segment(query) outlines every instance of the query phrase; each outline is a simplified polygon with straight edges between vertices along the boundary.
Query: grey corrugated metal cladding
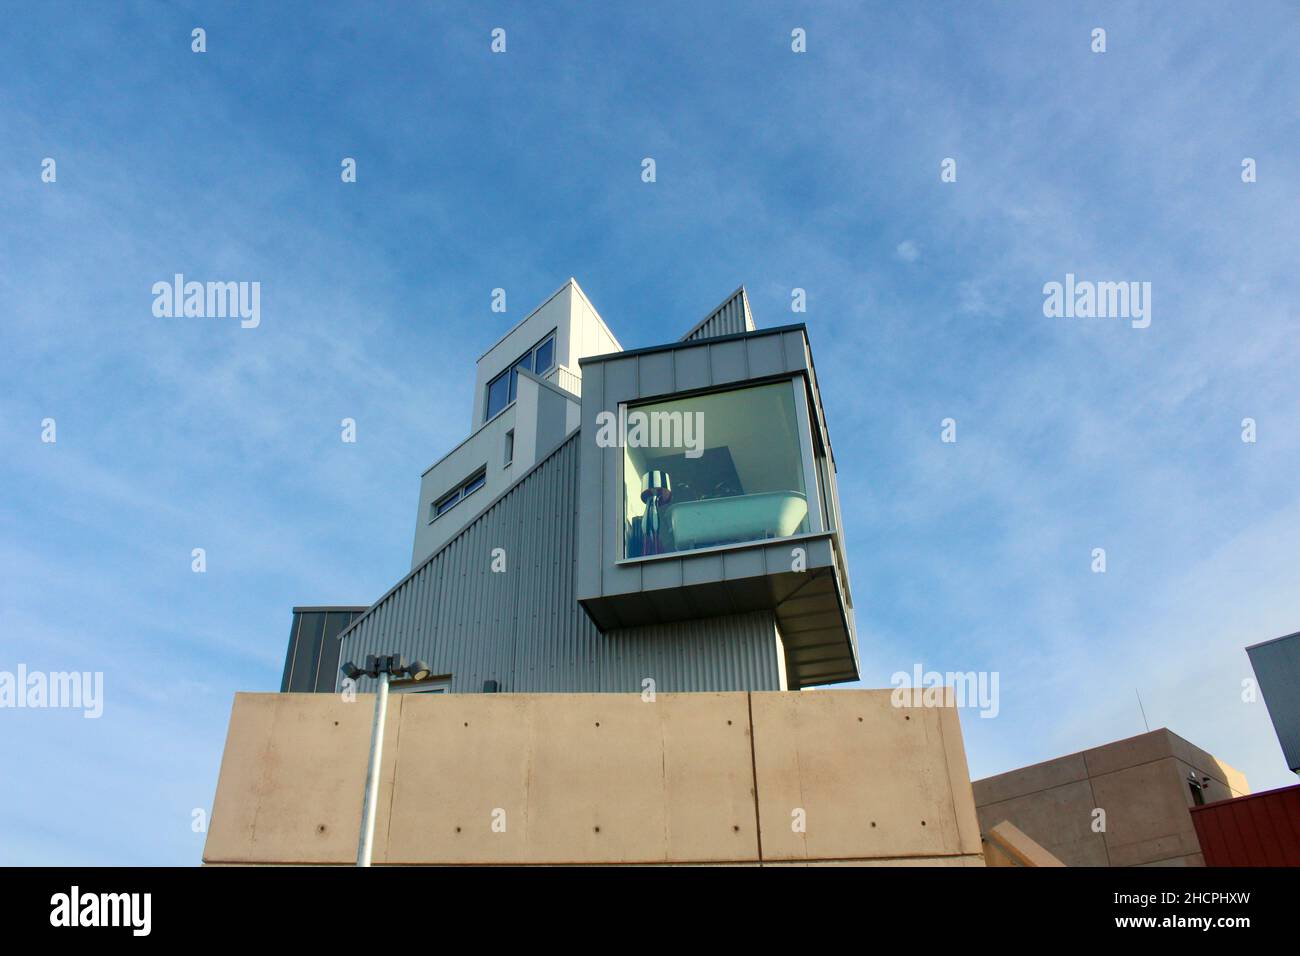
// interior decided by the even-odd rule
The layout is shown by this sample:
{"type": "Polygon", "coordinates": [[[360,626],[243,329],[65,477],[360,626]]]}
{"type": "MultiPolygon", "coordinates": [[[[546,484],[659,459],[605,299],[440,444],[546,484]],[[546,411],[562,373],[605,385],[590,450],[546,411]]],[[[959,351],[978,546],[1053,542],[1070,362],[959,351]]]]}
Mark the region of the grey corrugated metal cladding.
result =
{"type": "Polygon", "coordinates": [[[383,597],[343,636],[340,660],[361,661],[366,654],[397,653],[428,662],[436,675],[450,675],[454,692],[479,692],[486,680],[498,680],[502,692],[642,692],[649,677],[658,691],[780,690],[774,614],[758,612],[600,633],[575,598],[578,524],[593,520],[590,502],[581,502],[578,477],[580,432],[573,433],[455,537],[383,597]]]}

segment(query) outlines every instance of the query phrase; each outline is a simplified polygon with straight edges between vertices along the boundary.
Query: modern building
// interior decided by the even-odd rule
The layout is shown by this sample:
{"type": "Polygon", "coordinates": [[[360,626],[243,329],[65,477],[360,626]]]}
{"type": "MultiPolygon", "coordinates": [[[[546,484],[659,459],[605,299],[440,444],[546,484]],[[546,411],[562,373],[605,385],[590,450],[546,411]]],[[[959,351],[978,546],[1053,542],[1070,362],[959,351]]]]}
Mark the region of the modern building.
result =
{"type": "Polygon", "coordinates": [[[976,781],[973,786],[980,828],[986,835],[1006,820],[1067,866],[1202,866],[1206,859],[1189,809],[1250,793],[1244,775],[1165,728],[976,781]]]}
{"type": "MultiPolygon", "coordinates": [[[[924,705],[897,706],[891,689],[802,694],[785,692],[858,678],[858,658],[833,454],[805,326],[757,330],[742,287],[676,341],[624,351],[572,279],[478,359],[470,435],[421,476],[411,570],[369,608],[296,608],[283,690],[341,692],[236,694],[203,858],[210,865],[346,864],[371,858],[375,864],[985,865],[954,694],[924,705]],[[428,664],[428,677],[393,681],[389,696],[368,695],[372,679],[344,685],[337,664],[396,654],[428,664]]],[[[1030,861],[1021,839],[1007,853],[1030,861]]]]}
{"type": "Polygon", "coordinates": [[[432,666],[428,680],[393,684],[394,691],[505,692],[777,691],[854,680],[859,676],[853,608],[830,438],[805,325],[756,329],[744,287],[737,290],[676,341],[625,351],[573,279],[494,343],[477,361],[470,435],[424,471],[417,504],[411,571],[341,632],[339,653],[318,656],[345,661],[396,653],[432,666]]]}
{"type": "Polygon", "coordinates": [[[1298,632],[1248,647],[1247,652],[1279,741],[1287,765],[1292,772],[1300,774],[1300,632],[1298,632]]]}

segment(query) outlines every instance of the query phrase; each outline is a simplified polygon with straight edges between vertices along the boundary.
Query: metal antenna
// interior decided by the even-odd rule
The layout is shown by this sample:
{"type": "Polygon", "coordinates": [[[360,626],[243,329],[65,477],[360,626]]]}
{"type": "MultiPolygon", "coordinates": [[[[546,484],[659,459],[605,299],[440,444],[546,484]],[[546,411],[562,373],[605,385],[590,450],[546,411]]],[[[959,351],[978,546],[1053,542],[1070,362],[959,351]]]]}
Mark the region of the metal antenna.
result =
{"type": "Polygon", "coordinates": [[[1141,700],[1140,693],[1135,688],[1140,709],[1141,710],[1145,728],[1147,732],[1150,732],[1149,724],[1146,717],[1144,708],[1141,700]]]}

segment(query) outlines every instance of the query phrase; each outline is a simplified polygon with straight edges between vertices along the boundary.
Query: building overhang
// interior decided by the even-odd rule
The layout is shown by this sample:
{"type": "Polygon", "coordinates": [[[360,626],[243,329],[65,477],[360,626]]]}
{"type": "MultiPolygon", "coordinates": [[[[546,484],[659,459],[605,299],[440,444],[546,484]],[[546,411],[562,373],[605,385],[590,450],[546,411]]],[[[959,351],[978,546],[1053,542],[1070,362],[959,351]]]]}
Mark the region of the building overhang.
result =
{"type": "Polygon", "coordinates": [[[852,615],[846,606],[836,536],[830,531],[772,542],[763,542],[695,553],[688,556],[666,555],[640,561],[664,566],[665,573],[657,574],[648,566],[643,577],[650,585],[643,590],[579,600],[601,632],[650,624],[660,624],[765,610],[773,612],[785,651],[788,683],[791,689],[856,680],[859,674],[852,615]]]}
{"type": "MultiPolygon", "coordinates": [[[[580,604],[601,631],[765,610],[772,612],[785,650],[787,682],[793,688],[856,680],[859,676],[853,606],[843,548],[834,463],[804,326],[797,325],[686,341],[581,360],[584,378],[579,495],[588,519],[581,524],[576,592],[580,604]],[[648,518],[633,515],[627,488],[645,468],[663,468],[662,464],[633,464],[633,451],[599,440],[601,422],[622,421],[632,407],[665,407],[751,389],[754,399],[743,399],[743,419],[763,387],[783,382],[793,385],[789,401],[797,431],[803,455],[802,474],[776,491],[737,481],[740,497],[807,501],[807,518],[795,534],[787,527],[706,547],[683,546],[684,535],[675,525],[676,542],[662,551],[634,549],[648,518]]],[[[687,499],[688,507],[710,509],[710,520],[732,505],[713,502],[717,493],[687,499]]],[[[727,450],[733,458],[754,458],[755,441],[768,442],[767,434],[727,450]]],[[[668,467],[676,487],[676,468],[685,467],[679,455],[668,467]]],[[[675,499],[662,508],[665,516],[685,506],[675,499]]],[[[736,420],[735,404],[728,409],[696,413],[729,415],[736,420]]]]}

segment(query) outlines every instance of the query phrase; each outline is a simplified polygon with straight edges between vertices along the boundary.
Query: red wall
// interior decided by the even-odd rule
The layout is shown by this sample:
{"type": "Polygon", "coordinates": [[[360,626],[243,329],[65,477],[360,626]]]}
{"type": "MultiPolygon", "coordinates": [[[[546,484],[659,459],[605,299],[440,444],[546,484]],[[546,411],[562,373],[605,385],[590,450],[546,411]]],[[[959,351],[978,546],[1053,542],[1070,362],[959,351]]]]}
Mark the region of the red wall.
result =
{"type": "Polygon", "coordinates": [[[1297,785],[1191,808],[1192,819],[1200,842],[1207,866],[1300,866],[1300,785],[1297,785]]]}

